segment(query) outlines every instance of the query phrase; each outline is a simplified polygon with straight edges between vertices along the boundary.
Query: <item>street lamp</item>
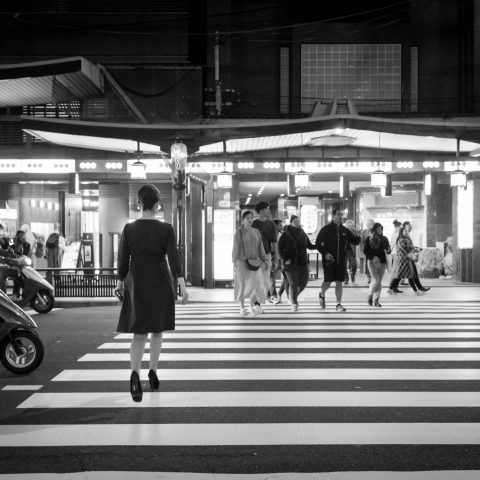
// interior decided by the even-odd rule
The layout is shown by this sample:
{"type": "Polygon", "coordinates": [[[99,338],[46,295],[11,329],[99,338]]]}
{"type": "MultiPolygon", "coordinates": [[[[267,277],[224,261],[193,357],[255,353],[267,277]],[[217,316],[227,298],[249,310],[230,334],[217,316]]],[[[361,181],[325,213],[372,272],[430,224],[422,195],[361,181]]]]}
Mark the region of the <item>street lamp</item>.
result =
{"type": "Polygon", "coordinates": [[[181,142],[175,142],[171,147],[171,159],[174,164],[175,170],[183,170],[186,168],[188,155],[187,153],[187,149],[186,145],[181,142]]]}

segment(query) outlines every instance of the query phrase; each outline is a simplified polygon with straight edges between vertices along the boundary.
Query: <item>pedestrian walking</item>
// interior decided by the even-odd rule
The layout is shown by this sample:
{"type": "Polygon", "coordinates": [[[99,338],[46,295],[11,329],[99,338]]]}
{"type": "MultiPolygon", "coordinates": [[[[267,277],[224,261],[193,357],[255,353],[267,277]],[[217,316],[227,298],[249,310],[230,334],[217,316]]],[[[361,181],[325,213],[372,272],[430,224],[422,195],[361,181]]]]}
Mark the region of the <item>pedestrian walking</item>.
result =
{"type": "Polygon", "coordinates": [[[278,248],[280,256],[282,260],[282,270],[285,274],[288,280],[289,288],[289,297],[291,304],[291,311],[298,311],[298,296],[307,286],[309,277],[307,249],[316,249],[305,232],[301,227],[300,217],[292,215],[290,219],[290,225],[286,226],[285,231],[279,240],[278,248]]]}
{"type": "Polygon", "coordinates": [[[387,256],[391,251],[388,239],[383,234],[383,225],[377,222],[373,225],[370,236],[366,240],[364,250],[372,280],[369,285],[368,302],[370,306],[375,305],[377,308],[382,306],[379,301],[381,294],[383,277],[387,266],[387,256]]]}
{"type": "MultiPolygon", "coordinates": [[[[270,284],[268,294],[267,302],[272,303],[276,303],[277,295],[277,291],[276,284],[277,274],[280,270],[279,261],[276,268],[272,265],[270,279],[270,284]]],[[[278,240],[280,236],[283,232],[283,221],[280,219],[274,219],[273,222],[276,228],[277,242],[278,246],[278,240]]],[[[283,280],[283,275],[282,278],[283,280]]]]}
{"type": "MultiPolygon", "coordinates": [[[[261,201],[255,206],[255,210],[258,216],[253,222],[252,227],[260,231],[263,243],[264,251],[267,257],[267,268],[262,268],[262,274],[267,292],[270,290],[271,275],[272,267],[275,271],[278,267],[278,254],[277,233],[277,229],[273,221],[269,220],[270,208],[268,202],[261,201]]],[[[259,303],[256,303],[257,309],[261,314],[263,312],[259,303]]]]}
{"type": "Polygon", "coordinates": [[[359,251],[361,254],[361,263],[364,268],[364,272],[367,277],[367,283],[370,284],[371,280],[371,275],[368,268],[368,263],[366,258],[364,255],[364,249],[366,240],[370,234],[372,228],[374,224],[374,219],[368,219],[366,228],[361,231],[361,238],[359,251]]]}
{"type": "MultiPolygon", "coordinates": [[[[356,253],[357,247],[349,242],[347,242],[346,251],[346,265],[344,285],[348,285],[350,280],[352,284],[356,284],[356,281],[355,281],[357,269],[358,266],[356,253]]],[[[352,232],[356,234],[354,230],[355,225],[353,220],[349,219],[344,222],[345,227],[352,231],[352,232]]]]}
{"type": "MultiPolygon", "coordinates": [[[[419,277],[417,268],[416,263],[418,260],[419,254],[422,249],[418,247],[414,246],[415,255],[412,255],[412,266],[414,274],[413,279],[419,291],[428,292],[432,287],[424,287],[421,283],[419,277]]],[[[411,222],[405,221],[402,225],[411,239],[412,226],[411,222]]]]}
{"type": "Polygon", "coordinates": [[[232,260],[234,268],[234,301],[240,303],[240,314],[244,316],[250,314],[254,315],[262,313],[260,304],[265,302],[267,294],[267,287],[264,277],[264,273],[268,266],[268,258],[264,250],[261,233],[256,229],[252,227],[253,219],[253,213],[249,210],[245,210],[242,215],[242,225],[236,232],[234,238],[234,243],[232,251],[232,260]],[[245,300],[249,300],[250,310],[246,309],[245,300]]]}
{"type": "Polygon", "coordinates": [[[354,245],[359,245],[361,238],[342,225],[343,211],[341,208],[335,208],[332,213],[332,221],[321,229],[317,237],[315,244],[317,249],[322,255],[322,262],[324,274],[324,278],[319,295],[319,299],[321,308],[326,308],[325,294],[332,282],[335,282],[335,293],[337,302],[336,309],[337,312],[345,312],[346,308],[341,304],[343,292],[343,286],[346,264],[346,247],[347,241],[354,245]]]}
{"type": "Polygon", "coordinates": [[[144,185],[138,191],[138,205],[141,210],[141,217],[136,221],[126,224],[120,237],[117,265],[118,279],[115,291],[121,298],[123,297],[117,331],[123,333],[134,333],[130,348],[131,375],[130,380],[130,392],[134,402],[141,402],[143,393],[140,378],[141,364],[148,335],[150,333],[150,354],[148,378],[151,390],[159,389],[159,381],[156,373],[162,344],[162,332],[175,329],[175,284],[172,276],[177,279],[180,288],[182,303],[188,302],[188,294],[179,259],[174,232],[172,226],[156,219],[161,195],[155,185],[144,185]],[[167,266],[166,255],[169,261],[167,266]]]}
{"type": "Polygon", "coordinates": [[[388,292],[391,295],[397,292],[399,283],[402,278],[406,278],[413,291],[418,295],[424,295],[423,291],[417,289],[414,279],[414,272],[412,259],[416,255],[415,248],[407,230],[402,226],[400,229],[397,241],[397,252],[394,265],[393,264],[392,278],[388,292]]]}

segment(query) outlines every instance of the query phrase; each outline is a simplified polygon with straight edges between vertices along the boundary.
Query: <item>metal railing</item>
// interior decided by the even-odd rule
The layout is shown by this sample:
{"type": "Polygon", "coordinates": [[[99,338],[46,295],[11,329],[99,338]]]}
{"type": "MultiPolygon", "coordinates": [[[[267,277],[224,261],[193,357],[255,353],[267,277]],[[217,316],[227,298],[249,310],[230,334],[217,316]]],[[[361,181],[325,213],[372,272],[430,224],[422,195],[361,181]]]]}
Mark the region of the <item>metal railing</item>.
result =
{"type": "Polygon", "coordinates": [[[117,276],[114,268],[76,268],[74,269],[52,268],[46,269],[38,269],[39,273],[45,274],[45,278],[53,285],[55,297],[114,297],[113,291],[116,285],[117,280],[117,276]]]}

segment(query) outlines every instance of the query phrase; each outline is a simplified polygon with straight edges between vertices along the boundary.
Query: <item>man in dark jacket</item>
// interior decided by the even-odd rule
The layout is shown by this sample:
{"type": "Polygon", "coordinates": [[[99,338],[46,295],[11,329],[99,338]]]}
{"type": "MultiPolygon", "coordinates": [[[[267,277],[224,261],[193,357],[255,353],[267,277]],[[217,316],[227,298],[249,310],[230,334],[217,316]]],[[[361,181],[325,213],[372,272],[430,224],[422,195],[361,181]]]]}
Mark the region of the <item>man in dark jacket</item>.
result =
{"type": "Polygon", "coordinates": [[[346,249],[348,241],[353,245],[358,245],[360,242],[360,237],[342,225],[343,217],[343,210],[340,208],[335,208],[332,213],[332,219],[331,223],[323,227],[318,234],[316,241],[316,247],[322,255],[322,262],[324,273],[324,278],[319,295],[320,306],[325,309],[325,294],[330,286],[331,282],[335,281],[335,292],[337,301],[336,312],[345,312],[346,310],[341,303],[343,292],[343,284],[346,266],[346,249]]]}

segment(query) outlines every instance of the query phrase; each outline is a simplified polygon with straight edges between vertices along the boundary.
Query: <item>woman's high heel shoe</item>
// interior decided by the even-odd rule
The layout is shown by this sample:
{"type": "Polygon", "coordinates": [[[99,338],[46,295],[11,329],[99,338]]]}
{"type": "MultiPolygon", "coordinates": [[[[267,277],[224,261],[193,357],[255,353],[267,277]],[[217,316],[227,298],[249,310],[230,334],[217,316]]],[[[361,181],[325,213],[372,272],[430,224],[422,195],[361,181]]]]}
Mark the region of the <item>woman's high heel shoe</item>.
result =
{"type": "Polygon", "coordinates": [[[138,373],[135,371],[131,373],[130,384],[130,391],[133,401],[137,402],[141,402],[143,397],[143,394],[139,377],[138,373]]]}
{"type": "Polygon", "coordinates": [[[148,375],[150,385],[151,391],[159,389],[159,380],[156,373],[153,369],[150,369],[148,375]]]}

